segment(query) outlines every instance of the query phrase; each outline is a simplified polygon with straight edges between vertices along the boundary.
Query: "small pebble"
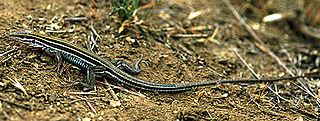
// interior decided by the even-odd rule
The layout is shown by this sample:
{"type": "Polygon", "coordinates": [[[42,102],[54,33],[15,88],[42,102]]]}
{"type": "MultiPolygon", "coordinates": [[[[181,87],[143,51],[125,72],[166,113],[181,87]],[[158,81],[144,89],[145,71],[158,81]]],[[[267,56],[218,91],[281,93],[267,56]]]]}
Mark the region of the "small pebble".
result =
{"type": "Polygon", "coordinates": [[[117,107],[121,105],[120,101],[118,101],[110,100],[110,105],[113,107],[117,107]]]}

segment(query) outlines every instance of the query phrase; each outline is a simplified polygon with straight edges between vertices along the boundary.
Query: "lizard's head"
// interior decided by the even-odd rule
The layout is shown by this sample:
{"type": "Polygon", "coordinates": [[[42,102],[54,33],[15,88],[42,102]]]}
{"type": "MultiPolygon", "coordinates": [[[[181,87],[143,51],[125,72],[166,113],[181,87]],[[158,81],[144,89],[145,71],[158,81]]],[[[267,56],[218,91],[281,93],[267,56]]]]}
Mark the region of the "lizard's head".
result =
{"type": "Polygon", "coordinates": [[[30,35],[32,35],[33,32],[29,30],[20,30],[22,31],[14,32],[9,34],[10,38],[15,39],[13,40],[17,40],[22,43],[29,44],[33,42],[35,40],[33,39],[29,39],[31,38],[27,36],[30,35]]]}
{"type": "Polygon", "coordinates": [[[41,48],[43,47],[41,43],[38,42],[40,41],[37,41],[35,36],[33,35],[33,31],[27,30],[20,30],[22,31],[14,32],[9,34],[10,38],[11,38],[20,42],[31,46],[37,48],[41,48]]]}

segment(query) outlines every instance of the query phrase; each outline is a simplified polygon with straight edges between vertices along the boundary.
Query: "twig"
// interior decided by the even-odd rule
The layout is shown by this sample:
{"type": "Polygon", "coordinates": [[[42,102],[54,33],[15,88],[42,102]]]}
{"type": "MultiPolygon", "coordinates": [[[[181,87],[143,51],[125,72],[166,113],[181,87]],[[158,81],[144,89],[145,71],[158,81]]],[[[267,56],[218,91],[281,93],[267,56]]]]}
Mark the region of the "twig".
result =
{"type": "Polygon", "coordinates": [[[207,108],[206,111],[208,114],[210,118],[211,121],[213,118],[209,111],[208,110],[207,108]]]}
{"type": "Polygon", "coordinates": [[[90,27],[95,35],[101,40],[102,40],[102,39],[98,33],[96,31],[93,26],[93,21],[91,21],[91,26],[90,27]]]}
{"type": "MultiPolygon", "coordinates": [[[[255,77],[255,78],[260,79],[261,79],[255,72],[246,62],[240,55],[237,51],[236,48],[233,48],[233,50],[240,59],[250,71],[255,77]]],[[[278,92],[274,91],[270,86],[266,85],[266,87],[270,90],[280,98],[287,102],[291,103],[292,105],[297,106],[298,104],[299,103],[295,104],[283,97],[278,94],[278,92]]]]}
{"type": "Polygon", "coordinates": [[[97,93],[87,92],[66,92],[66,94],[70,94],[81,95],[97,95],[97,93]]]}
{"type": "Polygon", "coordinates": [[[160,13],[159,17],[166,22],[172,26],[174,26],[178,29],[184,33],[186,33],[186,30],[182,27],[169,19],[163,15],[161,14],[160,13]]]}
{"type": "Polygon", "coordinates": [[[135,95],[142,97],[147,98],[146,96],[140,93],[138,93],[131,91],[128,90],[120,87],[118,86],[113,85],[98,81],[95,81],[102,84],[111,86],[112,87],[120,90],[126,92],[130,94],[135,95]]]}
{"type": "Polygon", "coordinates": [[[224,76],[216,71],[210,67],[201,63],[200,64],[208,69],[214,73],[221,77],[225,77],[224,76]]]}
{"type": "Polygon", "coordinates": [[[108,83],[107,88],[108,88],[107,91],[108,89],[110,93],[113,97],[115,101],[118,101],[119,99],[112,88],[111,87],[110,85],[104,77],[104,81],[107,85],[108,83]]]}
{"type": "Polygon", "coordinates": [[[80,99],[85,100],[85,99],[89,100],[93,100],[105,98],[106,97],[93,97],[89,98],[87,97],[85,98],[79,97],[80,99]]]}
{"type": "Polygon", "coordinates": [[[217,74],[218,76],[223,77],[225,77],[223,75],[217,72],[210,67],[208,66],[204,66],[206,67],[211,71],[217,74]]]}
{"type": "Polygon", "coordinates": [[[265,16],[262,20],[264,23],[271,22],[280,21],[286,19],[294,19],[296,17],[296,13],[294,12],[287,12],[285,13],[276,13],[269,15],[265,16]]]}
{"type": "MultiPolygon", "coordinates": [[[[21,46],[17,48],[15,45],[14,48],[10,50],[0,54],[0,58],[1,57],[12,52],[17,50],[21,48],[23,45],[21,45],[21,46]]],[[[1,61],[1,63],[5,62],[10,59],[12,58],[9,54],[8,56],[10,57],[8,57],[1,61]]]]}
{"type": "Polygon", "coordinates": [[[291,120],[295,119],[296,118],[290,117],[287,115],[278,113],[271,110],[263,110],[261,111],[265,114],[270,114],[276,116],[283,117],[287,118],[291,120]]]}
{"type": "MultiPolygon", "coordinates": [[[[274,86],[275,92],[279,92],[276,84],[274,86]]],[[[278,103],[280,103],[280,101],[279,97],[277,97],[278,103]]]]}
{"type": "Polygon", "coordinates": [[[91,49],[90,40],[91,36],[89,34],[86,42],[85,40],[86,47],[87,45],[87,50],[91,50],[89,51],[93,52],[91,49]]]}
{"type": "Polygon", "coordinates": [[[247,89],[246,88],[246,93],[249,95],[250,99],[250,101],[245,105],[248,105],[251,101],[255,103],[260,110],[261,105],[255,101],[255,100],[251,94],[249,93],[247,89]]]}
{"type": "Polygon", "coordinates": [[[66,30],[55,31],[49,30],[47,30],[44,32],[49,33],[66,33],[68,31],[66,30]]]}
{"type": "Polygon", "coordinates": [[[18,108],[15,108],[16,113],[23,119],[25,119],[25,118],[21,113],[21,112],[16,109],[18,108]]]}
{"type": "Polygon", "coordinates": [[[211,18],[217,21],[225,22],[226,23],[230,23],[238,26],[242,26],[240,22],[239,24],[239,22],[229,18],[212,15],[214,16],[211,18]]]}
{"type": "Polygon", "coordinates": [[[104,97],[98,97],[86,98],[88,97],[85,98],[79,97],[79,99],[76,99],[72,101],[70,101],[70,103],[74,103],[75,102],[85,100],[83,101],[88,100],[92,100],[106,98],[104,97]]]}
{"type": "Polygon", "coordinates": [[[28,94],[24,88],[15,77],[15,80],[12,79],[7,76],[8,79],[12,82],[15,87],[21,90],[24,94],[28,96],[28,94]]]}
{"type": "Polygon", "coordinates": [[[245,65],[255,77],[256,78],[261,79],[259,77],[255,72],[246,62],[237,51],[236,47],[235,49],[234,47],[233,50],[238,57],[242,62],[244,65],[245,63],[245,65]]]}
{"type": "Polygon", "coordinates": [[[15,103],[8,100],[7,100],[0,98],[0,101],[5,102],[12,105],[23,108],[29,110],[30,110],[32,109],[28,106],[15,103]]]}
{"type": "Polygon", "coordinates": [[[144,5],[138,8],[137,9],[138,12],[139,10],[147,8],[156,6],[156,3],[151,3],[144,5]]]}
{"type": "Polygon", "coordinates": [[[95,109],[87,99],[85,99],[86,102],[92,111],[96,114],[97,113],[95,109]]]}
{"type": "Polygon", "coordinates": [[[97,49],[99,47],[97,46],[92,32],[91,33],[90,31],[91,35],[89,40],[93,43],[92,44],[91,48],[89,48],[91,52],[95,53],[94,52],[93,50],[96,45],[97,49]]]}
{"type": "Polygon", "coordinates": [[[209,36],[206,34],[176,34],[174,35],[170,35],[170,37],[177,38],[206,38],[209,36]]]}
{"type": "MultiPolygon", "coordinates": [[[[287,68],[285,64],[269,49],[257,35],[251,28],[251,27],[246,24],[246,23],[237,12],[233,7],[229,1],[230,0],[223,0],[223,1],[228,7],[240,22],[246,29],[251,35],[258,43],[254,43],[259,49],[265,52],[270,56],[274,58],[279,64],[281,66],[293,77],[295,77],[295,75],[291,70],[287,68]]],[[[309,94],[314,98],[316,99],[316,103],[320,106],[320,99],[312,92],[310,90],[305,84],[303,84],[301,79],[297,79],[298,81],[306,91],[309,94]]]]}
{"type": "Polygon", "coordinates": [[[84,17],[79,17],[81,18],[66,18],[63,20],[70,21],[84,21],[88,20],[84,17]]]}
{"type": "Polygon", "coordinates": [[[262,95],[263,95],[265,90],[269,83],[267,82],[263,88],[262,91],[259,91],[259,95],[258,95],[257,99],[261,99],[262,95]]]}
{"type": "Polygon", "coordinates": [[[12,119],[10,117],[5,110],[2,110],[2,112],[7,119],[10,120],[12,119]]]}
{"type": "MultiPolygon", "coordinates": [[[[294,31],[302,33],[306,38],[310,40],[315,42],[319,42],[320,40],[320,29],[315,28],[311,26],[305,25],[304,18],[305,20],[305,16],[304,15],[300,13],[301,14],[296,14],[296,12],[288,12],[290,13],[281,14],[279,15],[288,16],[288,21],[287,19],[288,23],[290,23],[293,27],[294,31]]],[[[319,43],[318,45],[320,45],[319,43]]]]}
{"type": "Polygon", "coordinates": [[[7,61],[8,60],[12,58],[10,55],[9,57],[3,60],[2,59],[2,63],[7,61]]]}
{"type": "MultiPolygon", "coordinates": [[[[217,26],[214,31],[212,35],[210,36],[209,40],[214,41],[214,37],[215,37],[219,30],[219,26],[217,26]]],[[[215,39],[215,41],[216,41],[216,40],[215,39]]]]}
{"type": "Polygon", "coordinates": [[[16,50],[16,48],[15,48],[13,49],[12,49],[3,53],[0,54],[0,58],[1,57],[12,52],[16,50]]]}
{"type": "Polygon", "coordinates": [[[96,40],[93,35],[94,34],[101,40],[102,40],[102,39],[98,33],[96,31],[93,26],[93,21],[91,21],[91,26],[90,27],[92,30],[91,35],[91,39],[87,38],[92,41],[93,46],[90,46],[92,47],[87,49],[90,49],[93,53],[93,48],[96,47],[97,51],[99,51],[99,47],[96,43],[96,41],[97,37],[96,40]],[[93,31],[93,34],[92,33],[93,31]]]}

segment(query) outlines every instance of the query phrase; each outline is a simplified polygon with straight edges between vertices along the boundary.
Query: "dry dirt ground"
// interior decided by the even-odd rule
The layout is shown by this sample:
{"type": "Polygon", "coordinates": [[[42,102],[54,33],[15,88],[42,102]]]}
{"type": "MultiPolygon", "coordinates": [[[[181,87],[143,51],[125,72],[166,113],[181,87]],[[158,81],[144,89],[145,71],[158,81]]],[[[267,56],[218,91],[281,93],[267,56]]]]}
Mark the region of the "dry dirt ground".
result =
{"type": "MultiPolygon", "coordinates": [[[[307,93],[296,80],[287,80],[266,84],[288,101],[282,99],[264,85],[266,83],[250,84],[221,84],[196,88],[190,91],[175,93],[162,93],[141,91],[126,87],[126,89],[146,96],[144,98],[118,89],[112,89],[120,100],[116,101],[105,84],[97,84],[99,90],[92,94],[81,94],[85,89],[80,86],[68,86],[71,81],[85,81],[86,75],[76,67],[64,62],[64,71],[60,74],[50,70],[56,66],[56,59],[39,50],[26,46],[16,49],[22,44],[9,38],[9,33],[21,30],[32,30],[38,32],[46,32],[47,36],[61,38],[88,49],[109,60],[124,59],[130,63],[137,62],[142,55],[143,61],[140,66],[147,69],[133,76],[141,79],[161,83],[182,83],[208,81],[218,79],[247,78],[255,78],[252,74],[236,55],[232,48],[236,48],[238,52],[256,73],[262,78],[271,77],[291,76],[274,58],[259,48],[259,44],[246,30],[234,16],[228,7],[222,1],[216,0],[209,1],[203,0],[188,1],[181,0],[165,1],[141,1],[138,7],[145,6],[136,13],[137,21],[131,18],[120,34],[119,29],[123,21],[119,18],[118,14],[111,14],[111,1],[93,0],[0,0],[0,51],[1,55],[0,92],[0,120],[88,120],[92,119],[101,120],[274,120],[316,120],[319,116],[319,106],[315,98],[319,92],[319,82],[315,79],[303,80],[314,93],[314,97],[307,93]],[[173,36],[178,34],[189,35],[202,34],[207,35],[207,33],[215,33],[214,38],[208,37],[201,38],[191,37],[182,38],[173,36]],[[13,85],[14,80],[18,80],[25,89],[27,94],[13,85]],[[78,18],[87,17],[82,21],[69,21],[65,18],[78,18]],[[201,13],[194,18],[187,18],[192,13],[201,13]],[[92,27],[94,28],[97,34],[93,32],[92,27]],[[90,40],[96,40],[95,44],[90,40]],[[118,105],[113,104],[118,101],[118,105]]],[[[277,55],[286,66],[296,74],[314,73],[319,71],[319,47],[313,46],[317,43],[309,41],[292,30],[286,21],[263,24],[261,21],[264,16],[278,12],[287,12],[295,9],[301,4],[295,0],[291,1],[274,0],[260,4],[265,0],[232,0],[231,3],[249,26],[253,28],[268,48],[277,55]]],[[[113,84],[124,88],[114,80],[107,80],[113,84]]]]}

